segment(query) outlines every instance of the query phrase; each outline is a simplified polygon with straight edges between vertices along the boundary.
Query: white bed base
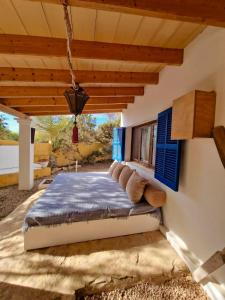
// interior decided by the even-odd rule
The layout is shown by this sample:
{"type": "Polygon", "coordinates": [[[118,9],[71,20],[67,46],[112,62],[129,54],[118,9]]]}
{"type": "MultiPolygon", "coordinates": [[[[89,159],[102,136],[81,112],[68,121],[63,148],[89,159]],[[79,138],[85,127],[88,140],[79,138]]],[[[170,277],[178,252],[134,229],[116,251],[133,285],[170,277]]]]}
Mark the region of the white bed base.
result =
{"type": "Polygon", "coordinates": [[[42,248],[53,246],[68,244],[79,242],[127,235],[157,230],[159,230],[160,220],[154,217],[149,214],[145,214],[141,215],[130,216],[125,218],[114,218],[97,220],[77,222],[67,224],[63,224],[50,226],[39,226],[31,227],[26,231],[24,233],[24,249],[27,250],[42,248]]]}

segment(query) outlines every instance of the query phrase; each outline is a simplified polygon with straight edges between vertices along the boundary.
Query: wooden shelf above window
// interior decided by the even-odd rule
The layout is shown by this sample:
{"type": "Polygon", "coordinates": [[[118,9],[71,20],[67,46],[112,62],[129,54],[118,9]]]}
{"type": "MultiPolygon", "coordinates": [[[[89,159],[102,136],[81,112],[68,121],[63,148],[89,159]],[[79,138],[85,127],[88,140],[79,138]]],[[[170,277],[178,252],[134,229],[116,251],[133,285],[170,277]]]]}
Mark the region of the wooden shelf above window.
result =
{"type": "Polygon", "coordinates": [[[212,132],[214,125],[215,114],[216,94],[215,92],[207,92],[195,90],[173,101],[172,125],[171,136],[172,139],[181,140],[191,139],[197,137],[212,137],[212,132]]]}

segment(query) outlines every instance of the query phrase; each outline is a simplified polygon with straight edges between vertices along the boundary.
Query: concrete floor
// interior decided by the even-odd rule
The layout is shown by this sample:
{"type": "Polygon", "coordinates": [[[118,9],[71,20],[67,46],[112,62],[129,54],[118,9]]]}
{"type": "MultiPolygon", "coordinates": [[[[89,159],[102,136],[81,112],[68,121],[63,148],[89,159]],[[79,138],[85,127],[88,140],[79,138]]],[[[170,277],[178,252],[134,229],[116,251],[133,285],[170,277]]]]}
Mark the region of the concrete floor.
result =
{"type": "Polygon", "coordinates": [[[86,287],[98,289],[104,286],[119,286],[124,280],[138,281],[143,279],[160,280],[177,274],[181,271],[187,271],[186,267],[167,241],[159,231],[122,237],[93,241],[24,252],[23,247],[23,235],[21,231],[21,227],[26,211],[35,200],[40,196],[43,191],[39,191],[30,197],[8,216],[0,222],[0,300],[10,299],[14,300],[27,299],[58,299],[74,299],[74,291],[86,287]]]}

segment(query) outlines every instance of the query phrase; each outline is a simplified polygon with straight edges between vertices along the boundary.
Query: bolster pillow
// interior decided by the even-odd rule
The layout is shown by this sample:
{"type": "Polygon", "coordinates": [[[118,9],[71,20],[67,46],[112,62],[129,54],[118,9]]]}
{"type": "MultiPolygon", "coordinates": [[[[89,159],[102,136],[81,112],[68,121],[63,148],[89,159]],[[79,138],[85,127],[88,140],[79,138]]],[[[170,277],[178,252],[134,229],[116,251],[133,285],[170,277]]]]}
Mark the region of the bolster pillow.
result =
{"type": "Polygon", "coordinates": [[[147,185],[145,190],[144,193],[144,197],[147,202],[154,207],[158,208],[164,205],[166,201],[166,193],[162,190],[156,188],[150,185],[147,185]]]}

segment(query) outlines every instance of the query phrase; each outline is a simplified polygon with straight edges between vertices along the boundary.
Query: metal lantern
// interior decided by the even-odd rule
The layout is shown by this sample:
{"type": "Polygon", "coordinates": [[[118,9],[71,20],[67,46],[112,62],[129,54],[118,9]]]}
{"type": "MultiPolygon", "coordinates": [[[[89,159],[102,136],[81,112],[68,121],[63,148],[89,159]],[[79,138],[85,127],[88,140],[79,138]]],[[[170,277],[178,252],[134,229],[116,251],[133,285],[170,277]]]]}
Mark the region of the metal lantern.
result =
{"type": "Polygon", "coordinates": [[[77,88],[72,87],[66,90],[65,89],[64,95],[66,99],[69,106],[70,112],[76,116],[82,113],[84,107],[89,98],[89,96],[85,93],[84,89],[77,84],[76,87],[77,88]]]}
{"type": "Polygon", "coordinates": [[[84,107],[89,98],[89,96],[85,93],[84,89],[79,86],[79,84],[77,84],[75,88],[73,87],[70,88],[65,91],[64,94],[65,97],[69,106],[70,112],[75,115],[75,120],[72,135],[72,143],[76,144],[77,143],[79,142],[78,133],[78,129],[76,121],[76,116],[82,113],[84,107]]]}

